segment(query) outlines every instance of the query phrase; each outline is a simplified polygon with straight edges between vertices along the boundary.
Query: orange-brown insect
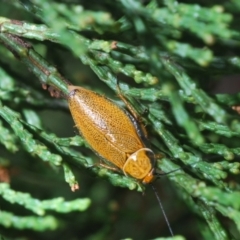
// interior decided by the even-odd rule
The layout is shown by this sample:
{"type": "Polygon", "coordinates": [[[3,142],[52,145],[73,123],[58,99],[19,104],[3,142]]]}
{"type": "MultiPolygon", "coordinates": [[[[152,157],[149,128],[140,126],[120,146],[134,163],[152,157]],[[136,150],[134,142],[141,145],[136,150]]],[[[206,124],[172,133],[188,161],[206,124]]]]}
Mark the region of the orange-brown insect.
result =
{"type": "MultiPolygon", "coordinates": [[[[150,148],[147,148],[144,142],[144,135],[137,122],[136,118],[125,111],[106,98],[92,91],[80,87],[69,85],[69,92],[68,101],[71,113],[77,127],[82,135],[96,153],[109,162],[113,164],[123,171],[125,175],[129,175],[143,183],[151,183],[154,178],[154,172],[155,156],[153,152],[150,148]]],[[[171,234],[173,237],[173,233],[171,227],[164,210],[160,199],[154,186],[152,184],[152,188],[156,196],[168,227],[171,234]]],[[[131,109],[130,109],[133,115],[135,115],[131,109]]]]}
{"type": "Polygon", "coordinates": [[[143,139],[144,137],[136,119],[131,115],[106,98],[92,91],[79,87],[70,85],[68,99],[69,107],[75,123],[81,134],[85,139],[94,151],[104,159],[121,169],[125,175],[129,175],[136,179],[146,183],[152,182],[154,178],[154,172],[155,156],[152,150],[146,147],[143,139]]]}

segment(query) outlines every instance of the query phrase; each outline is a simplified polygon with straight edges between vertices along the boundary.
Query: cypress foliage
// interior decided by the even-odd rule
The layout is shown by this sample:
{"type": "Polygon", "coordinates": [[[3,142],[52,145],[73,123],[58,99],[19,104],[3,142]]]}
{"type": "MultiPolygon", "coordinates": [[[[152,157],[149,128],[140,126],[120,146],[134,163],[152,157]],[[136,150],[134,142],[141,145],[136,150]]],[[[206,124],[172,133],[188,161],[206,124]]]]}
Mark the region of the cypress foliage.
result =
{"type": "Polygon", "coordinates": [[[240,234],[240,186],[239,182],[240,166],[239,158],[240,152],[239,82],[240,57],[240,27],[239,22],[240,4],[238,0],[213,2],[209,1],[193,1],[157,0],[81,1],[14,0],[0,2],[0,194],[0,239],[147,239],[238,239],[240,234]],[[74,128],[66,100],[60,97],[68,94],[67,82],[90,89],[106,96],[121,106],[124,106],[118,97],[117,83],[125,97],[141,117],[146,126],[153,151],[157,154],[157,170],[166,173],[173,171],[154,183],[158,190],[175,236],[171,237],[157,202],[150,188],[123,174],[101,167],[98,158],[74,128]],[[54,98],[41,87],[59,89],[60,98],[54,98]]]}

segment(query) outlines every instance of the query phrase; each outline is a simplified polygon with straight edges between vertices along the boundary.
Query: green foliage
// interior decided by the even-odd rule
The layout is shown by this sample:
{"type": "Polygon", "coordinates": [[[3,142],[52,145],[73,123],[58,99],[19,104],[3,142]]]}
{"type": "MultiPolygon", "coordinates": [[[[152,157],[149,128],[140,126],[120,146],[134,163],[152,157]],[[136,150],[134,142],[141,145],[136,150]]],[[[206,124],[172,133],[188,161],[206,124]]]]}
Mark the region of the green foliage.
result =
{"type": "Polygon", "coordinates": [[[131,0],[107,1],[82,1],[13,0],[0,2],[0,157],[0,234],[1,238],[48,239],[210,239],[238,239],[240,232],[240,187],[239,183],[240,165],[240,117],[231,107],[239,105],[240,97],[237,86],[230,91],[231,77],[239,74],[240,64],[239,52],[240,40],[239,16],[240,8],[239,1],[222,1],[217,5],[207,1],[188,1],[162,0],[141,1],[131,0]],[[73,124],[65,99],[53,98],[40,87],[50,86],[59,90],[64,97],[68,95],[67,82],[94,90],[122,104],[117,97],[117,82],[123,94],[142,117],[149,133],[149,140],[155,153],[164,152],[164,157],[158,159],[156,168],[168,174],[156,182],[157,189],[161,189],[160,195],[171,225],[176,236],[168,238],[170,234],[154,198],[148,187],[129,177],[96,164],[99,159],[89,148],[88,144],[73,131],[73,124]],[[217,90],[225,78],[225,90],[217,90]],[[138,192],[146,191],[144,199],[138,192]]]}

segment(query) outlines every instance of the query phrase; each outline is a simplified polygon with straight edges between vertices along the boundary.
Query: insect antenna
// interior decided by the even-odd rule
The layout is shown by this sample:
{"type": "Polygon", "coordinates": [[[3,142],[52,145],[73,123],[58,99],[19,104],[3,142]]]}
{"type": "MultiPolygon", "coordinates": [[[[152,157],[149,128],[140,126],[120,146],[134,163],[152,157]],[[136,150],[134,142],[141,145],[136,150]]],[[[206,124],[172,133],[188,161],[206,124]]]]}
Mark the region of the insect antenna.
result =
{"type": "Polygon", "coordinates": [[[168,175],[175,172],[179,171],[187,167],[188,166],[183,166],[185,167],[180,167],[165,173],[166,172],[159,172],[156,170],[154,174],[157,179],[158,179],[162,176],[168,175]]]}
{"type": "Polygon", "coordinates": [[[161,210],[163,214],[165,221],[168,227],[169,231],[172,237],[173,235],[174,237],[174,234],[170,225],[170,223],[168,219],[164,209],[159,195],[154,185],[152,184],[150,184],[154,192],[158,202],[161,210]]]}

